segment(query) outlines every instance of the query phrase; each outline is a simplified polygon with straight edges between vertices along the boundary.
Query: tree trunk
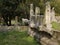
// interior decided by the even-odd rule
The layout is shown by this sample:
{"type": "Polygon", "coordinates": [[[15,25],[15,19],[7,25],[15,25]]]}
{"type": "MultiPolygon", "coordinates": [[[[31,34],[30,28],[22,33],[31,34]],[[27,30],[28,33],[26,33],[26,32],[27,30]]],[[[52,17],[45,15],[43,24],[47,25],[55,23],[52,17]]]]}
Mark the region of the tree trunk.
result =
{"type": "Polygon", "coordinates": [[[11,26],[11,16],[9,19],[9,26],[11,26]]]}

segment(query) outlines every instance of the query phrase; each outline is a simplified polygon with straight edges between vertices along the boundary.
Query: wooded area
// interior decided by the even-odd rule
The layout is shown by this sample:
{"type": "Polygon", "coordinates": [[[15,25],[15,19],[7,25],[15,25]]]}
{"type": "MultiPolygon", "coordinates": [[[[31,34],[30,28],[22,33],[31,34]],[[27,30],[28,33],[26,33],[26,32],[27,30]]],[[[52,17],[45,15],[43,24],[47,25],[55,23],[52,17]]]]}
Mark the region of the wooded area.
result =
{"type": "Polygon", "coordinates": [[[3,17],[4,20],[7,25],[11,25],[11,21],[15,16],[19,16],[20,21],[22,18],[28,18],[29,20],[29,15],[30,5],[31,3],[35,4],[33,5],[36,6],[40,7],[41,13],[42,14],[46,13],[44,12],[45,8],[46,2],[49,1],[51,2],[51,6],[54,7],[55,7],[56,15],[59,15],[60,13],[60,7],[59,3],[60,5],[60,0],[36,0],[38,1],[34,0],[0,0],[0,16],[3,17]],[[8,24],[8,22],[9,22],[9,23],[8,24]]]}

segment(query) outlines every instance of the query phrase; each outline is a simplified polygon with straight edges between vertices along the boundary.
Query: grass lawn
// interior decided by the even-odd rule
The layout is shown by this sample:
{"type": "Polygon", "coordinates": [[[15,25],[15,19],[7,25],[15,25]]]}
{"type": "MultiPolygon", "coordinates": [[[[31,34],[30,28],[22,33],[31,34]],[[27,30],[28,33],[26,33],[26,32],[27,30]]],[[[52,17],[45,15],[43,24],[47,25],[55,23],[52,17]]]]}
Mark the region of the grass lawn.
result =
{"type": "Polygon", "coordinates": [[[55,30],[60,30],[60,23],[52,22],[52,28],[57,29],[55,30]]]}
{"type": "Polygon", "coordinates": [[[14,31],[10,31],[8,32],[0,32],[0,45],[39,45],[35,42],[37,41],[34,41],[34,39],[32,37],[28,36],[26,31],[22,32],[14,31]]]}

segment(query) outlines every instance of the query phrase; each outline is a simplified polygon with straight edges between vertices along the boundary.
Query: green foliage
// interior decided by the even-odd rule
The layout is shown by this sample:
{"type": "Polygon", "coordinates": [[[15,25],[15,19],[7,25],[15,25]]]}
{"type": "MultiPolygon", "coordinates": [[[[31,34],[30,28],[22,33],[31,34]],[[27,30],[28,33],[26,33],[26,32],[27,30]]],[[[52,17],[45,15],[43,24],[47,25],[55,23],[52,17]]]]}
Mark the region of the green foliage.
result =
{"type": "Polygon", "coordinates": [[[37,41],[34,41],[34,39],[32,37],[28,36],[26,31],[21,32],[15,31],[10,31],[8,32],[0,32],[0,45],[39,45],[35,42],[37,41]]]}
{"type": "Polygon", "coordinates": [[[52,28],[58,30],[60,30],[60,23],[54,22],[52,22],[52,28]]]}
{"type": "Polygon", "coordinates": [[[55,9],[55,10],[57,14],[60,14],[60,0],[51,0],[50,3],[51,1],[51,6],[56,8],[55,9]]]}
{"type": "MultiPolygon", "coordinates": [[[[39,6],[41,10],[41,13],[44,13],[45,7],[45,3],[48,1],[50,1],[52,7],[55,7],[56,14],[60,14],[60,0],[0,0],[0,11],[3,9],[1,8],[5,8],[6,10],[6,7],[9,12],[10,10],[10,14],[13,10],[13,13],[15,12],[16,13],[14,14],[11,15],[19,15],[22,17],[26,16],[28,14],[29,17],[29,11],[30,9],[29,8],[31,3],[35,4],[33,5],[35,6],[39,6]],[[21,16],[21,12],[23,12],[22,14],[24,15],[21,16]],[[20,14],[16,14],[18,11],[19,13],[20,14]],[[26,14],[23,14],[25,13],[26,11],[26,14]],[[4,2],[4,6],[3,4],[4,2]]],[[[1,13],[2,13],[3,12],[1,12],[1,13]]]]}

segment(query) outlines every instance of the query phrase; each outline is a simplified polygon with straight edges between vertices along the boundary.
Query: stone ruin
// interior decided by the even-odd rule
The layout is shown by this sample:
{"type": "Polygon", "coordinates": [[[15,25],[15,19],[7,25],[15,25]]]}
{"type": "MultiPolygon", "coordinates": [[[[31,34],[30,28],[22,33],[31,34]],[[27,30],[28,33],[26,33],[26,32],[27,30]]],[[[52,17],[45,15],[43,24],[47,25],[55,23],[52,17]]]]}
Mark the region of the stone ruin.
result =
{"type": "Polygon", "coordinates": [[[51,31],[54,30],[52,28],[52,24],[50,23],[55,22],[57,21],[55,17],[55,12],[53,7],[52,10],[49,2],[47,2],[46,5],[45,14],[44,15],[40,15],[40,8],[38,7],[35,8],[35,13],[33,9],[34,8],[32,3],[31,5],[30,3],[30,18],[29,27],[28,34],[33,37],[36,38],[34,39],[38,41],[37,42],[42,44],[43,45],[59,45],[57,39],[56,41],[53,37],[52,39],[53,35],[49,33],[51,32],[52,33],[51,31]],[[41,30],[42,30],[42,31],[41,32],[41,30]]]}
{"type": "Polygon", "coordinates": [[[50,23],[54,22],[58,22],[57,21],[55,17],[55,15],[54,6],[51,10],[50,2],[47,2],[46,4],[45,15],[45,20],[44,18],[45,22],[45,25],[47,30],[51,31],[52,29],[52,24],[50,23]]]}
{"type": "Polygon", "coordinates": [[[51,15],[50,11],[51,13],[51,8],[49,3],[50,2],[46,3],[45,15],[45,24],[47,29],[50,30],[51,30],[51,15]]]}
{"type": "Polygon", "coordinates": [[[34,28],[40,27],[45,25],[45,28],[49,31],[53,30],[52,29],[52,24],[50,23],[54,22],[58,22],[57,21],[55,17],[55,14],[54,7],[51,9],[50,3],[48,1],[46,4],[45,14],[44,15],[40,15],[40,8],[38,7],[35,8],[35,13],[33,9],[34,8],[32,3],[31,5],[30,3],[30,21],[29,26],[32,27],[36,27],[34,28]]]}
{"type": "Polygon", "coordinates": [[[51,21],[57,22],[55,14],[54,7],[53,7],[51,11],[51,21]]]}
{"type": "Polygon", "coordinates": [[[33,4],[31,4],[30,7],[30,21],[29,26],[31,27],[35,27],[36,28],[41,25],[42,21],[41,17],[44,17],[41,15],[40,17],[40,8],[38,7],[35,8],[35,13],[34,15],[33,4]]]}

